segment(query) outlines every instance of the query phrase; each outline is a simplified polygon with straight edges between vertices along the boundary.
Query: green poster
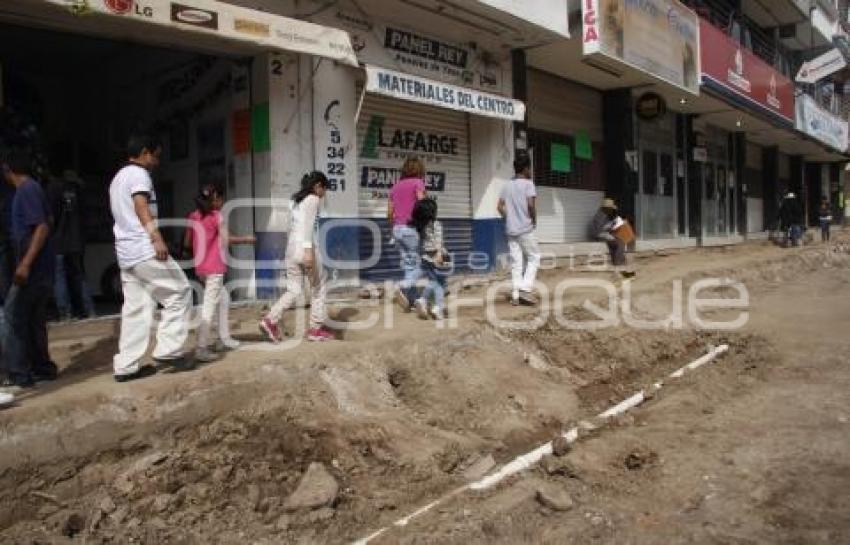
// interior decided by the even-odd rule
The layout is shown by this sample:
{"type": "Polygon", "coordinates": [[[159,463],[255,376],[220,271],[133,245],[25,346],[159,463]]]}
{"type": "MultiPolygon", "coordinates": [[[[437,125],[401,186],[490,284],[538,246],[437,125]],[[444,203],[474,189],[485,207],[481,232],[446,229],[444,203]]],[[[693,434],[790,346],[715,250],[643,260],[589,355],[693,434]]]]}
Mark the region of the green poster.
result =
{"type": "Polygon", "coordinates": [[[580,159],[591,160],[593,159],[592,146],[590,136],[584,131],[578,131],[575,136],[575,157],[580,159]]]}
{"type": "Polygon", "coordinates": [[[571,166],[571,147],[565,144],[553,143],[552,142],[550,150],[550,170],[557,172],[570,173],[572,169],[571,166]]]}
{"type": "Polygon", "coordinates": [[[269,103],[262,103],[254,106],[252,111],[251,128],[251,139],[254,152],[266,152],[271,150],[270,123],[269,103]]]}

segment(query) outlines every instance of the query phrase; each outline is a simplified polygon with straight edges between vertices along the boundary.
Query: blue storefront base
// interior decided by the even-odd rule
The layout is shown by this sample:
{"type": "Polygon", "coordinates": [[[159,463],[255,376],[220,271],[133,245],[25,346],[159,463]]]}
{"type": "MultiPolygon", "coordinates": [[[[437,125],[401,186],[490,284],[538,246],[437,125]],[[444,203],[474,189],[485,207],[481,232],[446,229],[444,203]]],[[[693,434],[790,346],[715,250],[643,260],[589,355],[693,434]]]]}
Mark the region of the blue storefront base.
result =
{"type": "MultiPolygon", "coordinates": [[[[397,246],[391,243],[391,227],[386,219],[326,218],[321,220],[320,227],[324,234],[326,263],[335,277],[356,278],[371,281],[396,280],[401,278],[400,256],[397,246]]],[[[508,253],[503,220],[497,218],[489,219],[442,219],[446,247],[452,255],[456,274],[482,274],[497,270],[499,256],[508,253]]],[[[257,233],[256,260],[268,266],[256,268],[256,276],[258,283],[257,298],[269,298],[277,295],[276,289],[270,286],[279,276],[285,256],[286,233],[257,233]]]]}

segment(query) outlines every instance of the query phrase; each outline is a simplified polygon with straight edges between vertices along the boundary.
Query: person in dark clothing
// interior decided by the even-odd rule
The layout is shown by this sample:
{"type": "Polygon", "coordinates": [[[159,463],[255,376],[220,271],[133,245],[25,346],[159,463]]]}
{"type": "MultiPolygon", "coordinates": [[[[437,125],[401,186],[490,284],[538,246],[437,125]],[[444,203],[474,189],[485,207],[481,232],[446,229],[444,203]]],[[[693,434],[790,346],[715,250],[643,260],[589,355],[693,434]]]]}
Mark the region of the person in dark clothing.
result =
{"type": "Polygon", "coordinates": [[[56,251],[56,276],[54,290],[57,308],[60,320],[68,320],[74,317],[94,317],[94,308],[90,292],[86,282],[83,263],[85,246],[82,223],[81,197],[83,181],[72,170],[66,170],[60,178],[54,178],[49,185],[47,191],[54,220],[54,240],[56,251]]]}
{"type": "Polygon", "coordinates": [[[804,222],[802,208],[796,196],[792,191],[786,194],[779,211],[781,226],[786,235],[786,245],[799,246],[802,235],[802,226],[804,222]]]}
{"type": "Polygon", "coordinates": [[[826,242],[830,242],[830,230],[832,219],[832,212],[831,207],[827,199],[823,198],[819,208],[819,220],[822,236],[822,241],[826,242]]]}
{"type": "Polygon", "coordinates": [[[36,381],[56,379],[57,367],[49,358],[46,317],[46,310],[54,279],[55,254],[50,235],[51,215],[47,198],[41,185],[31,177],[32,160],[26,152],[13,150],[0,160],[6,182],[16,187],[15,196],[12,203],[11,226],[12,241],[15,252],[15,267],[12,286],[5,301],[5,311],[9,330],[4,339],[6,374],[3,386],[32,387],[36,381]]]}

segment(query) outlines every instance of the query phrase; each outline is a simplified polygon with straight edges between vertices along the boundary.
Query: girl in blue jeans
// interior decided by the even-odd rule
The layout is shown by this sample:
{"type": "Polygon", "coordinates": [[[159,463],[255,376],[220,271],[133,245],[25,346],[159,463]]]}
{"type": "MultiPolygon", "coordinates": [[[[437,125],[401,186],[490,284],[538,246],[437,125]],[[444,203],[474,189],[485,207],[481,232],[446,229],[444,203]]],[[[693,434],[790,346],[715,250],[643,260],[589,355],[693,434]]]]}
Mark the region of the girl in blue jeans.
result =
{"type": "Polygon", "coordinates": [[[423,319],[432,318],[436,320],[442,320],[445,315],[445,295],[447,287],[447,278],[451,269],[450,257],[443,244],[442,225],[437,219],[437,203],[432,199],[425,199],[417,202],[412,214],[411,225],[418,232],[421,242],[421,261],[423,273],[429,281],[420,298],[416,299],[415,304],[419,317],[423,319]],[[433,306],[428,305],[433,296],[433,306]]]}

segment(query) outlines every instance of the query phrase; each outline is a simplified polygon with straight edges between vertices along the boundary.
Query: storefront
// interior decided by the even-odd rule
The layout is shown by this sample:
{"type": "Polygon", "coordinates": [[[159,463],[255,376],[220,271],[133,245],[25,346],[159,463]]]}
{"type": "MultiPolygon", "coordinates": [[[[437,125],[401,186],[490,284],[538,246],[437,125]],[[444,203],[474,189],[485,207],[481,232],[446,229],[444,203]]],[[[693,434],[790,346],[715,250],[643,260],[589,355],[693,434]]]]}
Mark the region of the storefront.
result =
{"type": "Polygon", "coordinates": [[[689,229],[687,140],[683,115],[684,107],[699,95],[700,81],[699,29],[698,16],[677,0],[662,0],[652,3],[626,2],[600,2],[596,0],[583,3],[583,63],[596,70],[594,74],[605,73],[617,77],[603,96],[603,108],[606,179],[604,192],[619,202],[622,213],[634,223],[638,238],[637,247],[656,248],[695,245],[689,229]]]}
{"type": "MultiPolygon", "coordinates": [[[[753,141],[757,133],[762,142],[794,138],[794,85],[790,80],[705,20],[700,19],[701,58],[703,93],[734,108],[727,113],[701,115],[694,123],[696,147],[693,151],[694,168],[698,169],[702,195],[701,210],[701,228],[703,244],[724,244],[740,241],[748,233],[761,232],[775,220],[770,215],[774,207],[765,205],[764,195],[775,195],[783,173],[781,156],[778,165],[779,179],[764,179],[764,148],[753,141]]],[[[715,104],[706,108],[718,109],[715,104]]]]}
{"type": "Polygon", "coordinates": [[[676,115],[668,112],[666,102],[659,94],[634,92],[638,148],[639,180],[636,198],[636,214],[637,228],[643,240],[672,239],[679,235],[679,223],[678,218],[679,192],[683,189],[677,181],[684,175],[683,163],[677,158],[676,115]]]}
{"type": "Polygon", "coordinates": [[[604,196],[605,169],[604,164],[602,118],[602,96],[599,91],[532,68],[528,73],[528,98],[529,102],[527,144],[534,161],[534,177],[538,190],[538,236],[541,243],[554,245],[587,241],[590,222],[604,196]]]}
{"type": "MultiPolygon", "coordinates": [[[[162,229],[177,256],[184,226],[175,224],[191,210],[200,184],[222,183],[230,198],[270,197],[272,149],[281,144],[275,132],[276,116],[286,98],[270,89],[272,80],[286,58],[317,55],[352,65],[357,64],[346,32],[209,0],[194,1],[192,8],[160,0],[119,2],[106,0],[82,4],[59,1],[5,2],[0,21],[0,64],[3,70],[3,137],[23,119],[30,143],[45,162],[44,179],[72,170],[84,183],[83,219],[86,242],[86,269],[92,291],[109,299],[120,295],[107,194],[109,181],[124,160],[125,139],[131,131],[143,129],[155,132],[165,144],[160,167],[154,174],[162,229]]],[[[249,233],[256,231],[262,243],[269,226],[260,213],[244,206],[230,217],[232,230],[249,233]]],[[[249,266],[233,271],[233,277],[243,281],[237,295],[254,296],[254,249],[246,247],[236,252],[249,266]]]]}
{"type": "MultiPolygon", "coordinates": [[[[354,146],[345,146],[346,187],[335,195],[339,199],[326,208],[326,218],[367,220],[368,226],[334,228],[330,243],[351,259],[359,259],[364,265],[358,276],[372,281],[400,275],[398,249],[389,243],[391,230],[387,220],[388,195],[393,184],[399,179],[404,160],[414,155],[425,163],[427,193],[437,201],[447,247],[452,254],[455,271],[488,270],[495,264],[492,218],[500,184],[511,176],[513,134],[512,123],[525,118],[524,102],[511,98],[510,52],[496,44],[478,43],[471,45],[458,34],[419,29],[365,15],[343,3],[338,10],[318,18],[323,24],[333,25],[351,32],[363,69],[340,74],[332,85],[329,74],[316,74],[314,88],[324,96],[319,111],[338,100],[340,112],[352,111],[351,119],[338,119],[340,141],[354,146]],[[350,96],[339,96],[324,89],[341,87],[350,96]],[[352,255],[352,241],[356,241],[357,255],[352,255]]],[[[320,143],[321,150],[331,148],[320,143]]]]}

